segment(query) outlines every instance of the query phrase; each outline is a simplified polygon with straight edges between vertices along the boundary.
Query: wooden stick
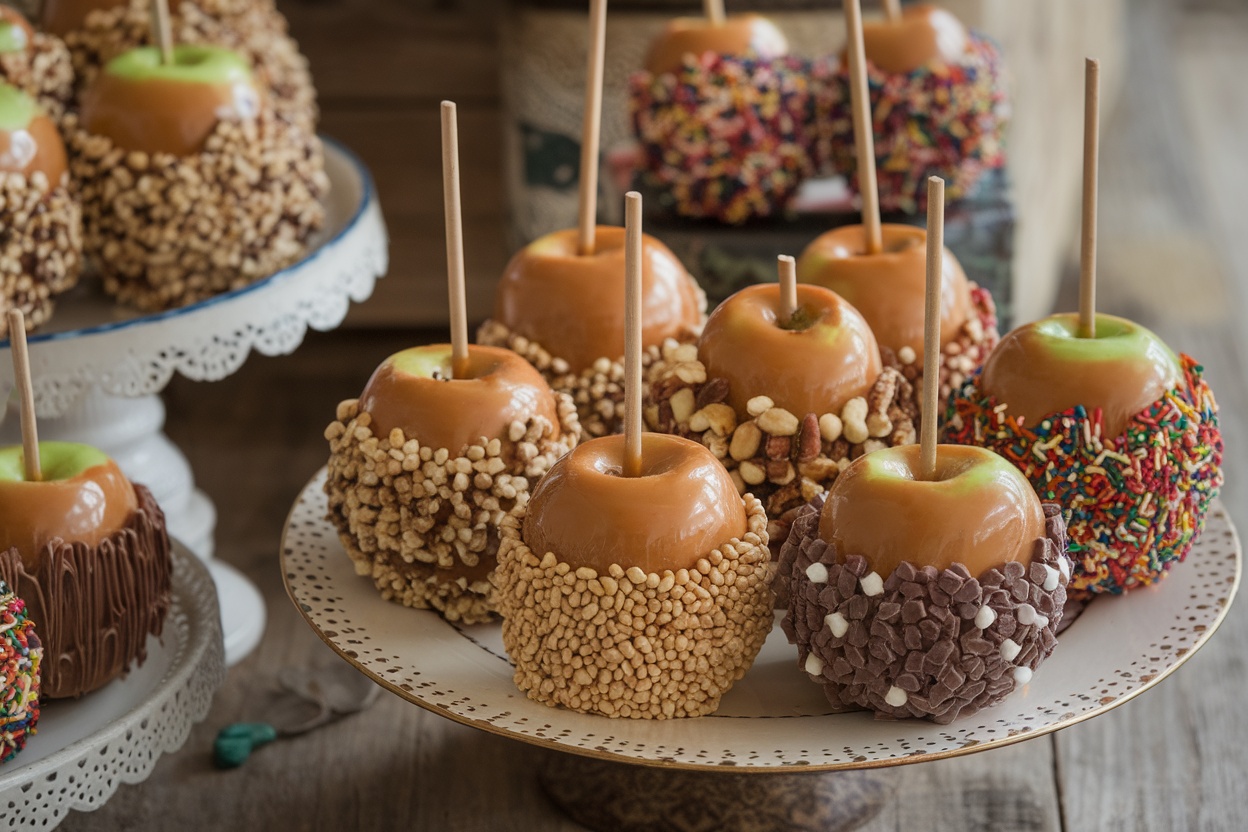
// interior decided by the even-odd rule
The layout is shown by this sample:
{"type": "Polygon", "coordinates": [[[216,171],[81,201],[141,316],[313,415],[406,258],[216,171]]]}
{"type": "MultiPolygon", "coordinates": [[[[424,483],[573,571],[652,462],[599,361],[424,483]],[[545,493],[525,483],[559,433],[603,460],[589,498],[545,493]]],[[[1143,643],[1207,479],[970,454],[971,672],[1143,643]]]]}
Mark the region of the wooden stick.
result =
{"type": "Polygon", "coordinates": [[[845,0],[850,80],[859,187],[862,200],[862,216],[868,254],[876,254],[883,250],[873,134],[873,122],[871,118],[860,0],[845,0]]]}
{"type": "Polygon", "coordinates": [[[167,0],[152,0],[151,7],[151,32],[153,41],[160,51],[162,64],[173,64],[173,39],[169,9],[167,0]]]}
{"type": "Polygon", "coordinates": [[[724,24],[725,20],[725,12],[723,0],[703,0],[703,6],[705,15],[708,19],[712,26],[720,26],[724,24]]]}
{"type": "Polygon", "coordinates": [[[454,102],[444,100],[441,104],[442,149],[445,224],[452,345],[452,378],[470,378],[466,305],[465,275],[459,166],[457,119],[457,110],[454,102]]]}
{"type": "Polygon", "coordinates": [[[780,290],[780,318],[782,326],[791,322],[798,309],[796,267],[794,257],[786,255],[778,255],[779,286],[780,290]]]}
{"type": "Polygon", "coordinates": [[[1081,255],[1079,317],[1079,337],[1096,338],[1096,258],[1099,133],[1099,62],[1094,59],[1087,59],[1085,67],[1085,89],[1081,255]]]}
{"type": "Polygon", "coordinates": [[[902,16],[901,9],[900,0],[883,0],[883,6],[886,17],[890,23],[896,23],[900,21],[902,16]]]}
{"type": "Polygon", "coordinates": [[[580,166],[579,219],[578,249],[581,255],[592,255],[595,250],[596,223],[601,119],[604,69],[606,9],[607,0],[591,0],[590,13],[590,32],[580,166]]]}
{"type": "Polygon", "coordinates": [[[42,479],[41,466],[33,391],[26,336],[24,315],[20,309],[9,309],[7,316],[15,380],[20,395],[20,423],[23,446],[24,474],[27,481],[37,482],[42,479]]]}
{"type": "Polygon", "coordinates": [[[933,176],[928,179],[928,203],[926,265],[926,287],[923,398],[921,418],[920,459],[921,479],[930,481],[936,478],[937,442],[940,403],[939,398],[940,375],[942,274],[943,270],[944,179],[933,176]]]}
{"type": "Polygon", "coordinates": [[[625,438],[623,472],[626,477],[640,476],[642,469],[642,376],[641,360],[642,346],[642,198],[638,192],[628,192],[625,197],[625,369],[624,434],[625,438]]]}

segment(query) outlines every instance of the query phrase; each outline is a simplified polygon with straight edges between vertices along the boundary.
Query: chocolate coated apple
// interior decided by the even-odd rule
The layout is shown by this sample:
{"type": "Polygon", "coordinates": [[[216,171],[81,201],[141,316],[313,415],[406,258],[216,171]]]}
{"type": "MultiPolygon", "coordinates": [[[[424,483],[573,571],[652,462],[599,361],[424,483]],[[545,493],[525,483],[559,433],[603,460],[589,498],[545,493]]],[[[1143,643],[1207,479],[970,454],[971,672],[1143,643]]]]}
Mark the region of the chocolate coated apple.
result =
{"type": "Polygon", "coordinates": [[[1159,337],[1147,329],[1126,319],[1098,313],[1095,338],[1078,338],[1078,315],[1060,314],[1019,327],[1007,334],[986,361],[980,380],[984,392],[1007,406],[1007,413],[1034,427],[1045,417],[1082,404],[1090,416],[1098,407],[1102,412],[1103,435],[1108,439],[1120,435],[1132,417],[1149,407],[1184,377],[1177,357],[1159,337]]]}
{"type": "Polygon", "coordinates": [[[748,400],[765,394],[777,405],[796,415],[838,413],[849,399],[865,395],[881,373],[881,358],[874,334],[861,314],[837,294],[818,285],[797,286],[798,310],[791,320],[780,320],[780,290],[778,284],[761,284],[745,288],[724,301],[708,319],[698,346],[699,359],[704,363],[708,378],[724,378],[729,384],[728,403],[740,414],[745,414],[748,400]]]}
{"type": "MultiPolygon", "coordinates": [[[[880,345],[896,351],[909,346],[921,362],[924,352],[924,319],[926,272],[926,231],[905,224],[882,224],[883,252],[868,255],[865,232],[862,225],[843,226],[821,235],[806,248],[797,264],[798,281],[824,286],[836,292],[866,319],[880,345]]],[[[941,346],[956,339],[971,313],[971,297],[967,278],[953,253],[944,250],[941,308],[941,346]]]]}
{"type": "Polygon", "coordinates": [[[44,0],[41,16],[42,25],[45,30],[62,37],[68,32],[82,28],[88,14],[93,11],[110,9],[124,4],[125,0],[44,0]]]}
{"type": "Polygon", "coordinates": [[[930,4],[917,4],[904,7],[900,21],[879,20],[863,23],[864,48],[867,60],[886,73],[907,73],[933,61],[954,63],[965,55],[969,38],[966,28],[951,12],[930,4]]]}
{"type": "Polygon", "coordinates": [[[742,501],[722,464],[702,445],[676,436],[648,433],[642,434],[642,476],[623,477],[624,438],[621,434],[585,442],[555,464],[534,490],[524,523],[523,538],[531,550],[540,556],[549,551],[574,567],[587,566],[605,574],[613,564],[626,569],[635,566],[650,574],[692,568],[698,558],[746,532],[746,517],[742,501]]]}
{"type": "Polygon", "coordinates": [[[360,398],[360,409],[371,414],[373,434],[384,438],[396,427],[425,446],[447,449],[454,455],[483,438],[507,438],[510,423],[542,416],[550,422],[557,438],[560,424],[554,398],[547,383],[529,363],[508,349],[469,345],[470,378],[452,378],[450,344],[439,344],[408,349],[387,358],[372,375],[360,398]]]}
{"type": "Polygon", "coordinates": [[[59,185],[67,166],[67,156],[64,144],[55,125],[30,96],[10,85],[0,82],[0,171],[19,173],[27,176],[39,170],[46,174],[51,188],[59,185]]]}
{"type": "Polygon", "coordinates": [[[106,136],[122,149],[151,153],[162,152],[184,157],[199,151],[220,120],[254,120],[260,109],[260,96],[247,61],[238,54],[221,47],[182,45],[175,48],[173,62],[164,64],[156,47],[142,47],[130,50],[108,62],[82,100],[82,124],[88,132],[106,136]]]}
{"type": "MultiPolygon", "coordinates": [[[[558,231],[540,238],[517,253],[507,266],[497,288],[494,319],[518,334],[539,344],[553,356],[567,360],[571,372],[581,372],[600,358],[617,359],[624,354],[624,228],[599,226],[596,231],[596,252],[586,256],[577,253],[577,232],[573,229],[558,231]]],[[[701,314],[696,286],[682,264],[666,246],[649,235],[643,235],[642,270],[643,312],[643,346],[655,345],[699,325],[701,314]]]]}
{"type": "Polygon", "coordinates": [[[766,59],[784,56],[788,51],[788,41],[775,25],[766,18],[755,14],[729,15],[722,24],[716,25],[704,17],[676,18],[670,21],[662,33],[652,42],[645,61],[645,69],[652,74],[677,71],[681,66],[685,55],[690,54],[699,57],[707,52],[737,57],[754,56],[766,59]]]}

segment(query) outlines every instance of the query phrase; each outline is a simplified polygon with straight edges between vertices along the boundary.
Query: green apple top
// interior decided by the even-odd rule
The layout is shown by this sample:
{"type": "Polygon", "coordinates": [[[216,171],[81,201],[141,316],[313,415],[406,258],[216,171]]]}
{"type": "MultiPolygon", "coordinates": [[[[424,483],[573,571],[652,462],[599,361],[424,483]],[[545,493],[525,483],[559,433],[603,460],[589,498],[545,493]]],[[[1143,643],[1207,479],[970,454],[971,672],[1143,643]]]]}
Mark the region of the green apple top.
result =
{"type": "MultiPolygon", "coordinates": [[[[833,290],[856,308],[867,321],[881,346],[896,351],[909,347],[920,364],[923,360],[926,283],[926,231],[905,224],[882,224],[883,252],[868,255],[865,231],[861,225],[847,225],[828,232],[815,239],[804,251],[796,265],[799,282],[817,284],[833,290]]],[[[941,346],[955,340],[972,312],[970,289],[966,276],[956,258],[946,248],[944,252],[941,309],[941,346]]]]}
{"type": "Polygon", "coordinates": [[[759,284],[743,289],[724,301],[707,319],[697,350],[709,378],[724,378],[729,384],[728,403],[742,416],[750,398],[763,395],[800,418],[811,412],[818,416],[828,413],[839,414],[846,401],[868,392],[882,371],[880,351],[870,327],[857,310],[834,292],[818,285],[798,284],[798,310],[791,321],[779,321],[780,293],[778,284],[759,284]]]}
{"type": "MultiPolygon", "coordinates": [[[[616,361],[624,355],[624,228],[599,226],[595,235],[596,250],[590,255],[578,254],[576,229],[561,230],[541,237],[517,253],[508,264],[496,290],[494,319],[514,332],[538,344],[555,358],[566,360],[572,373],[585,370],[601,357],[616,361]]],[[[642,235],[643,347],[661,344],[667,337],[677,337],[701,325],[702,308],[696,285],[676,256],[656,238],[642,235]]]]}
{"type": "Polygon", "coordinates": [[[163,63],[157,47],[142,47],[129,50],[108,62],[82,100],[82,124],[89,132],[106,136],[125,150],[186,156],[199,151],[220,120],[254,120],[262,102],[247,61],[235,52],[217,46],[181,45],[174,49],[173,62],[163,63]]]}
{"type": "Polygon", "coordinates": [[[862,555],[878,575],[885,580],[903,560],[919,568],[929,565],[941,570],[961,562],[974,577],[1010,561],[1031,562],[1036,542],[1045,536],[1044,509],[1030,484],[1017,468],[993,452],[978,447],[937,445],[937,476],[930,481],[920,478],[920,445],[885,448],[858,458],[836,478],[828,494],[820,517],[819,532],[822,539],[835,546],[839,558],[862,555]]]}
{"type": "Polygon", "coordinates": [[[534,489],[522,529],[525,542],[539,557],[549,552],[575,568],[588,566],[605,575],[613,564],[626,570],[635,566],[650,574],[694,568],[697,561],[725,543],[746,533],[745,505],[722,464],[703,445],[672,435],[642,434],[642,476],[623,477],[624,436],[614,435],[585,442],[556,462],[534,489]]]}
{"type": "Polygon", "coordinates": [[[137,501],[133,487],[109,457],[91,446],[67,442],[41,442],[39,446],[43,479],[37,482],[25,481],[22,446],[0,447],[0,552],[16,547],[27,569],[32,571],[38,564],[45,546],[55,538],[72,543],[81,542],[92,546],[122,527],[135,510],[137,501]]]}
{"type": "Polygon", "coordinates": [[[863,23],[864,50],[867,60],[886,73],[907,73],[935,61],[946,63],[956,63],[965,53],[969,36],[964,25],[949,11],[929,4],[913,4],[904,7],[901,19],[897,21],[881,20],[863,23]]]}
{"type": "Polygon", "coordinates": [[[32,43],[34,36],[33,29],[30,24],[20,12],[8,5],[0,5],[0,54],[11,54],[25,52],[32,43]]]}
{"type": "Polygon", "coordinates": [[[55,125],[42,111],[34,99],[14,86],[0,81],[0,172],[20,173],[26,176],[40,170],[47,176],[50,187],[60,186],[67,167],[67,156],[63,142],[55,125]]]}
{"type": "Polygon", "coordinates": [[[477,345],[469,345],[470,378],[452,379],[450,344],[439,344],[408,349],[387,358],[376,370],[360,396],[360,409],[371,415],[371,428],[375,436],[388,437],[395,428],[401,429],[407,439],[435,449],[444,448],[457,457],[471,444],[498,438],[507,443],[509,426],[516,420],[523,423],[537,416],[547,419],[557,437],[560,425],[556,400],[546,381],[529,363],[511,350],[477,345]]]}
{"type": "Polygon", "coordinates": [[[982,391],[1007,407],[1006,413],[1033,427],[1047,417],[1082,404],[1090,416],[1099,408],[1102,415],[1102,434],[1107,440],[1121,435],[1129,421],[1179,383],[1183,376],[1178,358],[1160,338],[1147,329],[1126,319],[1098,313],[1095,338],[1078,338],[1078,315],[1070,313],[1056,315],[1019,327],[1004,336],[985,363],[981,377],[982,391]]]}
{"type": "Polygon", "coordinates": [[[652,42],[645,60],[645,69],[655,75],[679,70],[686,55],[700,56],[707,52],[736,57],[756,57],[768,59],[784,56],[788,51],[788,42],[778,28],[768,19],[756,14],[728,15],[721,25],[714,25],[706,17],[684,17],[671,20],[661,34],[652,42]]]}

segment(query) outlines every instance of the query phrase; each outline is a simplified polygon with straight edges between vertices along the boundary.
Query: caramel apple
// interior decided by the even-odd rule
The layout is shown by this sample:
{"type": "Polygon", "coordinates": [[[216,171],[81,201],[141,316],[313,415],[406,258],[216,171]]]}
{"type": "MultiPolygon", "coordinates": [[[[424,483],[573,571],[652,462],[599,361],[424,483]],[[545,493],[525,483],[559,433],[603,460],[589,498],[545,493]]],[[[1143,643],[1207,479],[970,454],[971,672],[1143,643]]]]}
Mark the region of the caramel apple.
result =
{"type": "Polygon", "coordinates": [[[908,73],[934,62],[956,64],[966,53],[969,37],[966,27],[948,10],[929,4],[914,4],[904,6],[900,20],[879,20],[863,23],[863,34],[866,60],[884,72],[898,74],[908,73]]]}
{"type": "Polygon", "coordinates": [[[780,554],[790,581],[790,607],[783,624],[788,637],[799,649],[799,664],[838,709],[865,708],[891,718],[917,717],[944,724],[992,705],[1025,684],[1055,646],[1071,568],[1060,507],[1041,503],[1024,478],[1008,462],[986,450],[937,445],[935,475],[922,476],[919,445],[884,449],[858,459],[797,518],[780,554]]]}
{"type": "Polygon", "coordinates": [[[41,22],[44,29],[63,38],[69,32],[82,28],[91,13],[98,10],[106,10],[120,7],[126,5],[126,0],[44,0],[41,15],[41,22]]]}
{"type": "Polygon", "coordinates": [[[706,17],[682,17],[671,20],[649,47],[644,64],[646,71],[654,75],[673,72],[681,68],[688,54],[696,60],[706,53],[739,57],[776,58],[788,53],[788,42],[779,29],[768,18],[755,14],[729,15],[719,22],[715,22],[706,17]]]}
{"type": "Polygon", "coordinates": [[[516,665],[515,683],[534,700],[579,711],[617,717],[656,718],[698,716],[715,710],[723,693],[747,671],[770,629],[772,619],[771,570],[764,512],[755,498],[738,496],[724,469],[704,447],[676,437],[642,434],[640,476],[622,475],[625,438],[617,435],[588,441],[556,463],[535,489],[524,522],[509,520],[503,527],[497,574],[504,644],[516,665]]]}
{"type": "Polygon", "coordinates": [[[75,697],[96,690],[145,660],[148,635],[160,635],[171,601],[171,558],[163,514],[147,488],[129,482],[111,459],[95,448],[75,443],[40,442],[41,480],[26,477],[22,446],[0,448],[0,579],[10,585],[28,604],[31,617],[38,621],[44,649],[43,692],[49,698],[75,697]]]}
{"type": "Polygon", "coordinates": [[[23,15],[11,6],[0,5],[0,55],[8,55],[25,52],[32,47],[35,37],[35,32],[33,28],[23,15]]]}
{"type": "Polygon", "coordinates": [[[8,84],[0,83],[0,172],[16,173],[28,177],[39,171],[46,179],[48,189],[61,185],[67,166],[67,156],[64,144],[55,125],[29,95],[8,84]]]}

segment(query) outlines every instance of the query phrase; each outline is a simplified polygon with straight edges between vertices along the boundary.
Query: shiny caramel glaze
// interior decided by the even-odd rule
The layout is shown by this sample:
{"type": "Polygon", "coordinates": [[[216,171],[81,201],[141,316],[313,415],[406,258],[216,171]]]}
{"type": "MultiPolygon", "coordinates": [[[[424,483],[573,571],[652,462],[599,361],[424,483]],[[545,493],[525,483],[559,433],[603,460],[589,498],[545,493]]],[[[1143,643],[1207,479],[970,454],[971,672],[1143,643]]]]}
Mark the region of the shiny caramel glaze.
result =
{"type": "Polygon", "coordinates": [[[700,56],[707,52],[738,57],[753,55],[763,58],[781,57],[789,52],[787,40],[771,21],[757,14],[728,15],[722,25],[713,26],[706,17],[685,17],[672,19],[663,31],[651,44],[645,60],[645,69],[652,74],[677,71],[680,67],[686,54],[700,56]]]}
{"type": "Polygon", "coordinates": [[[1047,416],[1082,404],[1090,415],[1097,407],[1102,410],[1103,437],[1112,438],[1122,434],[1130,420],[1178,384],[1183,374],[1177,357],[1156,335],[1135,323],[1114,316],[1097,314],[1097,339],[1077,338],[1078,316],[1068,312],[1021,326],[1004,336],[985,363],[981,377],[981,390],[1007,406],[1007,414],[1024,419],[1024,425],[1034,427],[1047,416]]]}
{"type": "Polygon", "coordinates": [[[749,399],[762,394],[799,417],[809,414],[839,413],[847,400],[866,394],[882,371],[880,352],[872,331],[860,313],[832,291],[817,285],[798,285],[798,312],[790,322],[779,321],[780,293],[778,284],[761,284],[745,288],[724,301],[708,319],[698,346],[699,357],[706,367],[708,378],[725,378],[729,384],[729,404],[742,416],[749,399]]]}
{"type": "Polygon", "coordinates": [[[523,527],[523,540],[539,557],[549,551],[574,567],[589,566],[604,575],[614,563],[625,569],[635,566],[648,573],[693,568],[699,558],[747,531],[744,504],[722,464],[703,445],[675,436],[648,433],[642,434],[643,476],[628,478],[622,475],[624,437],[616,434],[581,444],[552,467],[533,492],[523,527]]]}
{"type": "Polygon", "coordinates": [[[23,33],[24,37],[25,47],[28,49],[34,38],[34,29],[26,18],[16,9],[7,5],[0,5],[0,22],[7,23],[14,25],[23,33]]]}
{"type": "Polygon", "coordinates": [[[134,488],[111,459],[105,463],[93,466],[74,477],[58,480],[30,481],[0,481],[0,552],[16,547],[27,570],[36,570],[41,552],[50,540],[58,538],[68,543],[80,542],[93,547],[125,524],[137,506],[134,488]]]}
{"type": "Polygon", "coordinates": [[[0,171],[21,173],[27,176],[40,170],[47,176],[50,188],[61,184],[67,167],[67,155],[63,140],[51,119],[42,113],[38,113],[24,130],[0,131],[0,171]]]}
{"type": "Polygon", "coordinates": [[[109,9],[124,5],[126,0],[44,0],[41,14],[42,28],[61,37],[71,31],[82,28],[88,14],[92,11],[109,9]]]}
{"type": "MultiPolygon", "coordinates": [[[[596,231],[596,251],[587,257],[577,254],[577,230],[571,229],[554,232],[531,243],[515,255],[506,268],[496,291],[494,320],[545,348],[552,356],[566,360],[572,372],[584,370],[600,358],[619,359],[624,353],[624,228],[599,226],[596,231]]],[[[679,260],[661,241],[643,234],[642,292],[643,346],[655,345],[700,325],[701,311],[696,287],[679,260]]]]}
{"type": "Polygon", "coordinates": [[[933,61],[952,63],[958,61],[965,53],[968,40],[967,28],[952,13],[942,8],[928,4],[904,6],[901,20],[895,23],[883,19],[863,23],[863,33],[865,53],[868,61],[883,71],[891,73],[907,73],[933,61]]]}
{"type": "Polygon", "coordinates": [[[115,76],[107,71],[100,72],[95,82],[83,96],[82,123],[88,132],[106,136],[122,149],[151,153],[160,152],[186,157],[199,151],[218,123],[223,119],[244,120],[255,118],[259,104],[259,93],[250,81],[237,80],[219,84],[150,78],[139,80],[115,76]]]}
{"type": "MultiPolygon", "coordinates": [[[[921,362],[924,352],[924,328],[926,281],[926,233],[923,229],[901,224],[882,224],[883,252],[867,255],[864,226],[855,224],[837,228],[818,237],[804,251],[797,265],[799,281],[823,286],[837,293],[861,313],[871,327],[880,346],[896,351],[907,345],[921,362]]],[[[944,249],[941,313],[941,346],[955,339],[971,313],[971,296],[966,276],[954,255],[944,249]]]]}
{"type": "Polygon", "coordinates": [[[502,348],[469,345],[470,379],[451,379],[451,345],[442,344],[411,348],[386,359],[373,374],[360,397],[360,409],[371,414],[373,435],[386,438],[394,428],[401,428],[407,438],[436,449],[445,448],[456,456],[483,438],[508,440],[508,429],[513,421],[525,422],[536,416],[545,417],[552,427],[552,438],[559,436],[559,421],[555,397],[538,371],[516,353],[502,348]],[[440,378],[431,377],[435,368],[440,378]]]}
{"type": "Polygon", "coordinates": [[[834,545],[840,559],[859,554],[867,559],[873,571],[886,579],[903,560],[920,568],[930,565],[942,570],[958,562],[966,566],[973,577],[1014,560],[1029,566],[1036,541],[1046,535],[1043,508],[1031,485],[1013,465],[990,451],[978,447],[938,445],[936,479],[927,482],[918,478],[920,445],[889,447],[860,457],[838,476],[829,492],[820,517],[819,532],[822,539],[834,545]]]}

